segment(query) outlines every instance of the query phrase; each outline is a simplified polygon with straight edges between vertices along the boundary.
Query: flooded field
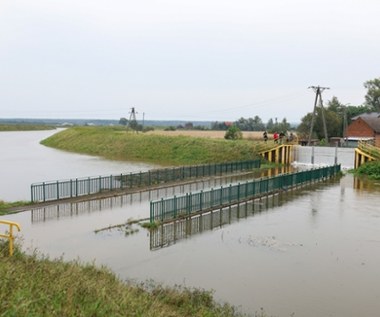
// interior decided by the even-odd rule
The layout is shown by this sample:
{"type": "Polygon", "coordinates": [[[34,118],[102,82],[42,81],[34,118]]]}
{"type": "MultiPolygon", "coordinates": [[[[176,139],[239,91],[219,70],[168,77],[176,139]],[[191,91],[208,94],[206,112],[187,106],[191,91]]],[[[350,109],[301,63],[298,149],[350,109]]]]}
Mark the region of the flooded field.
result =
{"type": "Polygon", "coordinates": [[[122,278],[143,281],[151,279],[166,285],[180,285],[214,290],[216,300],[226,301],[239,307],[242,311],[253,314],[262,308],[270,316],[377,316],[380,309],[380,292],[377,275],[380,262],[380,184],[375,182],[363,182],[348,174],[341,178],[243,204],[188,219],[162,225],[150,232],[136,224],[106,229],[113,226],[125,223],[130,219],[149,218],[149,200],[184,192],[198,190],[244,180],[234,177],[214,179],[181,186],[81,203],[62,204],[1,217],[20,223],[22,229],[18,236],[25,250],[32,253],[36,247],[41,253],[70,260],[94,261],[99,265],[106,265],[122,278]]]}

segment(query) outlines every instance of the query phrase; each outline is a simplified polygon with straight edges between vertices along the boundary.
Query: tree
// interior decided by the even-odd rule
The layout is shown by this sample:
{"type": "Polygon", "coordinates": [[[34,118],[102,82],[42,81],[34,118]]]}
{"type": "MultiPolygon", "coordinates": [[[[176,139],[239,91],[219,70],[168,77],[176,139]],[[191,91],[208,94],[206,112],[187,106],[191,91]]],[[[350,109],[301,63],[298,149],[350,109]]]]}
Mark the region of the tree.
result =
{"type": "Polygon", "coordinates": [[[264,123],[263,123],[261,118],[257,115],[253,118],[252,123],[253,121],[253,131],[261,131],[265,130],[265,126],[264,123]]]}
{"type": "Polygon", "coordinates": [[[132,120],[130,121],[129,122],[129,128],[136,131],[138,130],[138,124],[136,120],[132,120]]]}
{"type": "Polygon", "coordinates": [[[327,102],[327,110],[340,114],[343,114],[345,106],[340,102],[336,96],[333,96],[331,100],[327,102]]]}
{"type": "MultiPolygon", "coordinates": [[[[343,131],[342,120],[342,115],[329,109],[325,109],[324,114],[326,122],[326,125],[328,129],[328,135],[333,136],[342,136],[343,131]]],[[[324,128],[323,127],[323,123],[322,108],[318,106],[316,113],[313,133],[312,138],[322,139],[325,138],[324,128]]],[[[304,116],[301,120],[301,124],[298,126],[297,130],[301,138],[307,138],[310,132],[310,128],[312,119],[312,113],[308,113],[308,114],[304,116]]]]}
{"type": "Polygon", "coordinates": [[[262,121],[260,117],[257,115],[253,118],[249,118],[247,119],[242,117],[233,123],[242,131],[261,131],[265,130],[265,126],[262,121]]]}
{"type": "Polygon", "coordinates": [[[357,116],[361,114],[371,112],[372,107],[370,107],[366,105],[362,105],[358,106],[347,106],[346,109],[348,123],[350,123],[352,118],[357,116]]]}
{"type": "Polygon", "coordinates": [[[272,118],[270,118],[267,123],[266,125],[266,129],[270,132],[274,132],[274,123],[272,118]]]}
{"type": "Polygon", "coordinates": [[[225,134],[224,138],[227,139],[231,140],[242,139],[242,133],[239,128],[235,125],[233,125],[229,127],[225,134]]]}
{"type": "Polygon", "coordinates": [[[287,121],[286,118],[282,118],[284,119],[277,125],[278,131],[284,132],[284,133],[289,130],[290,130],[291,126],[290,125],[287,121]]]}
{"type": "Polygon", "coordinates": [[[364,86],[367,90],[367,94],[365,96],[365,104],[371,108],[371,111],[375,111],[380,112],[380,78],[375,78],[375,79],[364,82],[364,86]]]}
{"type": "MultiPolygon", "coordinates": [[[[301,120],[301,122],[298,127],[297,130],[298,133],[300,138],[302,139],[306,139],[308,136],[309,135],[312,118],[312,113],[307,113],[301,120]]],[[[316,138],[315,131],[314,134],[313,133],[312,138],[316,138]]]]}
{"type": "Polygon", "coordinates": [[[215,121],[217,122],[212,122],[211,126],[211,130],[227,130],[228,128],[228,124],[227,126],[226,122],[221,122],[215,121]]]}
{"type": "Polygon", "coordinates": [[[122,125],[126,126],[128,124],[128,120],[124,117],[122,117],[121,119],[120,117],[119,124],[122,125]]]}
{"type": "Polygon", "coordinates": [[[191,122],[187,122],[186,124],[185,122],[184,129],[188,130],[192,130],[193,128],[193,123],[191,122]]]}

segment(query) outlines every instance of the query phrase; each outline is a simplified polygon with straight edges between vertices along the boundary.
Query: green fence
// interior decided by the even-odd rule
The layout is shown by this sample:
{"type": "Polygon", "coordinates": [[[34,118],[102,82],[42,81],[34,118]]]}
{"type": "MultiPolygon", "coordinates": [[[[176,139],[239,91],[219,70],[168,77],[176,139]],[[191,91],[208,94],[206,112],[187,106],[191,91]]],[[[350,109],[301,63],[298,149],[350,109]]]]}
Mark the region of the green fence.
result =
{"type": "Polygon", "coordinates": [[[171,198],[151,201],[150,206],[150,223],[157,221],[164,222],[178,218],[189,216],[196,213],[210,209],[222,208],[223,206],[235,204],[247,200],[263,195],[270,194],[307,183],[322,180],[336,175],[340,170],[340,165],[331,166],[293,173],[280,175],[273,177],[255,180],[241,184],[231,185],[227,187],[221,187],[217,189],[212,189],[195,193],[189,193],[179,196],[175,196],[171,198]]]}
{"type": "Polygon", "coordinates": [[[35,183],[31,185],[31,202],[41,202],[57,200],[82,196],[101,193],[101,192],[152,186],[164,183],[180,181],[192,178],[214,176],[247,170],[260,167],[260,160],[250,160],[248,161],[243,161],[213,164],[189,166],[152,170],[145,172],[132,173],[106,176],[101,176],[63,180],[35,183]]]}

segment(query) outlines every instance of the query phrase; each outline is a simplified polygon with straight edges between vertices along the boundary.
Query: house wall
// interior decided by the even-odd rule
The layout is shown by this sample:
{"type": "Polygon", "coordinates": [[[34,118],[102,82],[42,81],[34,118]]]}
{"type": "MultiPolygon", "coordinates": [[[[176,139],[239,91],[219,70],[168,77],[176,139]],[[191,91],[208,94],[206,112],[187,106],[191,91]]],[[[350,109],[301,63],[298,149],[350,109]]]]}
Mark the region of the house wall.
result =
{"type": "MultiPolygon", "coordinates": [[[[346,137],[375,137],[375,133],[373,129],[363,120],[360,117],[354,121],[347,127],[346,132],[346,137]]],[[[380,138],[380,134],[378,137],[380,138]]]]}

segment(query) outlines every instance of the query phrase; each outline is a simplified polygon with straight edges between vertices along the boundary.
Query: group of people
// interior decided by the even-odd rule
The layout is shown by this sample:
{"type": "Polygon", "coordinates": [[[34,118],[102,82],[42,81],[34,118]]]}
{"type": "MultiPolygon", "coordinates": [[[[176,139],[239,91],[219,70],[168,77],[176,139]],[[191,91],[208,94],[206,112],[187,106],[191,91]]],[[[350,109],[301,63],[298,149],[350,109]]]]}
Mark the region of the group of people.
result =
{"type": "MultiPolygon", "coordinates": [[[[273,135],[273,139],[275,143],[281,143],[285,140],[283,139],[286,138],[286,142],[289,142],[293,141],[294,137],[292,132],[288,135],[283,132],[277,133],[279,132],[275,132],[273,135]]],[[[268,134],[267,131],[264,131],[263,136],[265,142],[267,142],[268,138],[268,134]]]]}

